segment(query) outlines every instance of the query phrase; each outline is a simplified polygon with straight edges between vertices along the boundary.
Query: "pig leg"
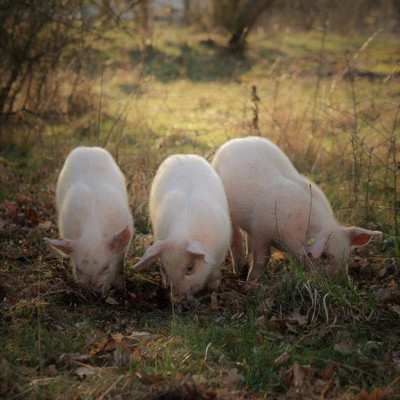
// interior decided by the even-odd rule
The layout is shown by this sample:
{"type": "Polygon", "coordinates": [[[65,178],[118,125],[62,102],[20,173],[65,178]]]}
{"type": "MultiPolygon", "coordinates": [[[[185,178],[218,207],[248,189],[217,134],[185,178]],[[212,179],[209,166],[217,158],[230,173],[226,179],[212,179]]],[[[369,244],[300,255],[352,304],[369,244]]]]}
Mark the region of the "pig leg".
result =
{"type": "Polygon", "coordinates": [[[233,227],[233,232],[231,248],[231,252],[233,264],[233,272],[238,275],[240,275],[242,271],[245,261],[244,253],[243,248],[242,234],[240,230],[239,226],[235,225],[233,227]]]}
{"type": "Polygon", "coordinates": [[[124,260],[122,260],[118,265],[118,267],[113,285],[115,288],[123,293],[123,295],[126,295],[127,293],[126,283],[125,274],[124,260]]]}
{"type": "Polygon", "coordinates": [[[247,256],[250,256],[252,253],[252,247],[251,238],[249,234],[246,235],[247,251],[247,256]]]}
{"type": "Polygon", "coordinates": [[[249,272],[247,278],[248,281],[258,281],[262,275],[265,268],[265,266],[268,262],[270,257],[270,245],[269,241],[252,238],[251,240],[252,254],[253,258],[249,272]]]}
{"type": "Polygon", "coordinates": [[[221,272],[219,268],[218,268],[213,271],[212,272],[207,283],[207,287],[210,291],[214,291],[217,290],[220,284],[221,280],[221,272]]]}

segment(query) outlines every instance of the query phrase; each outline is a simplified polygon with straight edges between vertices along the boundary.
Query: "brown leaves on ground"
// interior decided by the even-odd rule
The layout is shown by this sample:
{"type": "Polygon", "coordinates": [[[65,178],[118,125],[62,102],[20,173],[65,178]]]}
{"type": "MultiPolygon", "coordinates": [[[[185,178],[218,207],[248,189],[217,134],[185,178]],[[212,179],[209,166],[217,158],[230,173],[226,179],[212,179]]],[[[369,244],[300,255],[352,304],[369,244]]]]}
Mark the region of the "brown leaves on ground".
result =
{"type": "Polygon", "coordinates": [[[300,365],[297,361],[288,369],[284,370],[282,377],[287,389],[284,399],[302,399],[317,400],[334,398],[338,388],[334,379],[335,367],[332,365],[319,372],[314,368],[308,365],[300,365]]]}
{"type": "Polygon", "coordinates": [[[50,197],[54,197],[48,192],[48,198],[45,204],[41,202],[35,197],[37,196],[18,194],[16,197],[15,201],[5,200],[0,205],[1,210],[2,208],[3,220],[9,224],[14,224],[18,226],[34,227],[38,226],[43,230],[47,230],[51,228],[53,224],[50,218],[54,218],[54,214],[55,210],[53,204],[53,199],[50,200],[50,197]]]}
{"type": "Polygon", "coordinates": [[[355,399],[356,400],[389,400],[392,398],[393,394],[393,390],[390,388],[376,388],[371,391],[372,392],[367,392],[365,389],[360,392],[355,399]]]}

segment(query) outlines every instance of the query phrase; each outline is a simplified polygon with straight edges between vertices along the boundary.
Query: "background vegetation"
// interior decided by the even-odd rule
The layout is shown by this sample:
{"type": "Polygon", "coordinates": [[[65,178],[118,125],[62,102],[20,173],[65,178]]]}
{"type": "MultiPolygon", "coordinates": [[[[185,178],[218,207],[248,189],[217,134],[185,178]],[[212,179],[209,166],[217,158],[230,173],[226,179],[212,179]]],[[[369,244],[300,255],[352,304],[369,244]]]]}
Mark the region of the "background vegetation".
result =
{"type": "Polygon", "coordinates": [[[5,0],[0,4],[0,381],[0,397],[12,399],[241,399],[400,399],[400,318],[399,221],[400,15],[399,2],[358,0],[351,2],[316,0],[283,1],[135,1],[53,0],[39,1],[5,0]],[[301,172],[315,180],[327,194],[339,219],[346,224],[354,223],[385,232],[384,241],[356,252],[349,268],[350,279],[332,281],[312,271],[306,271],[286,255],[276,251],[259,288],[249,291],[238,277],[232,275],[227,258],[222,286],[218,293],[203,295],[192,308],[173,307],[160,285],[157,270],[148,275],[133,274],[130,268],[152,239],[147,213],[148,190],[158,164],[170,153],[194,152],[210,159],[219,145],[230,138],[252,134],[268,137],[283,148],[301,172]],[[57,236],[54,202],[55,180],[67,153],[78,144],[100,145],[109,148],[126,174],[137,233],[128,261],[128,298],[111,294],[104,303],[74,285],[68,265],[54,257],[45,246],[43,236],[57,236]]]}

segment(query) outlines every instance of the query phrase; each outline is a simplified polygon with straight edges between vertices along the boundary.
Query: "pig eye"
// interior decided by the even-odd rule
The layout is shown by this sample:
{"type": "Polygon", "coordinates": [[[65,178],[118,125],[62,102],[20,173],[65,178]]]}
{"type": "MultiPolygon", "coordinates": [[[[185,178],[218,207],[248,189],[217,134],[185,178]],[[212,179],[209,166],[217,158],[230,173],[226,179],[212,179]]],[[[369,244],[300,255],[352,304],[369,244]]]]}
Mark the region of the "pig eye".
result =
{"type": "Polygon", "coordinates": [[[186,275],[192,275],[194,271],[194,265],[192,264],[188,266],[186,270],[186,275]]]}
{"type": "Polygon", "coordinates": [[[104,265],[100,271],[100,274],[104,274],[104,273],[108,272],[110,267],[109,264],[105,264],[107,265],[104,265]]]}
{"type": "Polygon", "coordinates": [[[321,255],[321,260],[325,261],[329,259],[329,255],[327,253],[323,252],[321,255]]]}

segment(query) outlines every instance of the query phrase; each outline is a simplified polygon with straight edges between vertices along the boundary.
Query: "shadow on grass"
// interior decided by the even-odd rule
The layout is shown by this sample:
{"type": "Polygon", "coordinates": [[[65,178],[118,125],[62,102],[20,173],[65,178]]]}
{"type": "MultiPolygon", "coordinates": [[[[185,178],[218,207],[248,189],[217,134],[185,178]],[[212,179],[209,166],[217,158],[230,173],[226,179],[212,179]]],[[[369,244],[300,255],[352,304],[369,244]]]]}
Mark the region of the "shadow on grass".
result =
{"type": "Polygon", "coordinates": [[[178,50],[171,54],[157,48],[153,48],[145,53],[136,48],[130,52],[130,57],[133,62],[145,61],[145,74],[154,77],[158,80],[165,83],[178,79],[186,79],[196,82],[203,82],[221,80],[231,80],[239,77],[243,74],[250,70],[257,60],[243,54],[239,55],[233,54],[223,47],[215,46],[205,46],[191,47],[186,44],[175,46],[174,50],[178,50]]]}

